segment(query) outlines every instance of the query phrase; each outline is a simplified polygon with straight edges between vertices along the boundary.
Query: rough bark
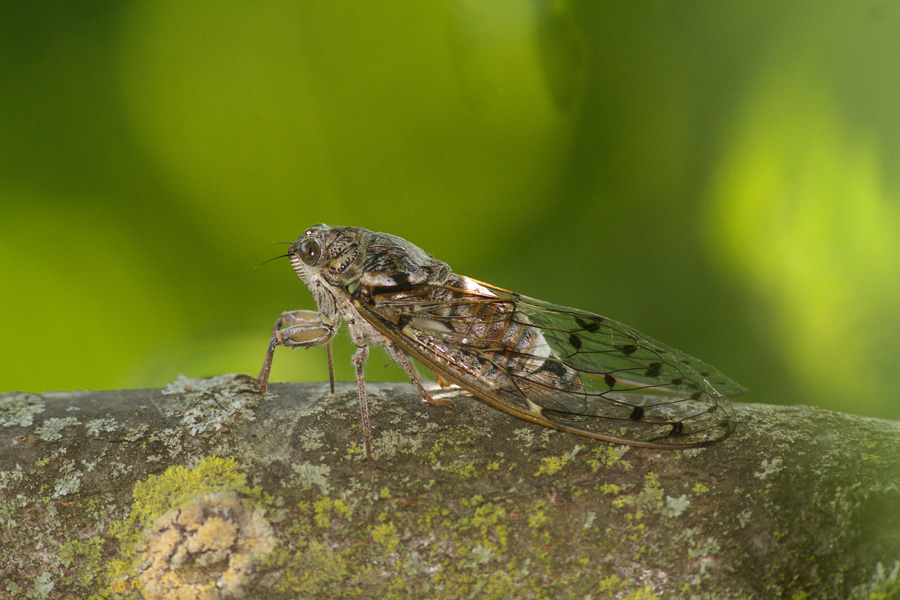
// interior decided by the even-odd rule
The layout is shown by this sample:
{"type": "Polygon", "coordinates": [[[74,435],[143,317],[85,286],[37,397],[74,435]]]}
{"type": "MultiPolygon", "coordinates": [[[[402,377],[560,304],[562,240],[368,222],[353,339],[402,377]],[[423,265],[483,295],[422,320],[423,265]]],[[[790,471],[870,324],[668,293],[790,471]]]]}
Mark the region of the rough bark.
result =
{"type": "Polygon", "coordinates": [[[737,403],[740,425],[732,438],[704,450],[662,451],[616,446],[545,429],[498,413],[459,391],[435,392],[456,404],[453,408],[425,406],[409,384],[370,384],[374,461],[364,460],[354,383],[339,384],[336,397],[323,384],[273,384],[265,397],[254,393],[246,381],[227,376],[204,380],[181,379],[165,389],[0,395],[0,598],[158,597],[177,598],[897,598],[900,590],[900,424],[808,408],[737,403]]]}

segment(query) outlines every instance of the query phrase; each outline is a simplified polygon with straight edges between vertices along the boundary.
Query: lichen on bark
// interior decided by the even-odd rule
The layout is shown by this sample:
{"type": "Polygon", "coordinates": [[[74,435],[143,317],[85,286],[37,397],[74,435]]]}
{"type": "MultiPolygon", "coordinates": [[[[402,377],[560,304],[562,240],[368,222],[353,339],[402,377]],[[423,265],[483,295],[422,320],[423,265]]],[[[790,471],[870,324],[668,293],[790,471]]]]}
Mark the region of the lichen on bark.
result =
{"type": "Polygon", "coordinates": [[[334,397],[324,384],[276,384],[262,397],[244,380],[225,376],[204,380],[181,379],[166,389],[0,395],[0,548],[0,596],[44,598],[173,596],[178,588],[211,597],[322,598],[365,597],[592,598],[872,598],[897,592],[900,574],[900,424],[801,407],[736,404],[741,424],[731,438],[708,449],[661,451],[617,446],[552,431],[499,414],[458,390],[434,391],[455,407],[428,407],[407,384],[370,384],[374,461],[364,460],[354,383],[340,384],[334,397]]]}

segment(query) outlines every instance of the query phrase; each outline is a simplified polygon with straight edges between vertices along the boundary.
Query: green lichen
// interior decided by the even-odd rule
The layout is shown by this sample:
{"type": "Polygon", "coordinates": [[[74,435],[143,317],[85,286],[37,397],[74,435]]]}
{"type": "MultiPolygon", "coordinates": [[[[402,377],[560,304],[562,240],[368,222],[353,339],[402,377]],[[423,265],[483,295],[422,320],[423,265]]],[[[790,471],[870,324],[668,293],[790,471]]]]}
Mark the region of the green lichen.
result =
{"type": "Polygon", "coordinates": [[[58,555],[61,566],[67,568],[74,564],[78,563],[77,581],[90,590],[103,571],[103,557],[102,553],[103,539],[100,535],[83,540],[79,539],[66,541],[59,548],[58,555]]]}
{"type": "Polygon", "coordinates": [[[626,461],[622,461],[622,457],[630,450],[630,446],[604,444],[595,446],[588,459],[588,463],[593,471],[596,472],[602,468],[609,469],[615,466],[622,466],[627,469],[631,467],[626,461]]]}
{"type": "Polygon", "coordinates": [[[168,385],[162,394],[173,397],[173,401],[168,404],[165,412],[166,416],[179,418],[184,429],[192,436],[216,432],[238,421],[254,421],[256,417],[254,410],[260,400],[255,384],[249,380],[231,375],[225,375],[203,379],[190,379],[180,374],[176,381],[168,385]]]}
{"type": "Polygon", "coordinates": [[[25,393],[16,395],[5,395],[0,398],[0,427],[30,427],[33,423],[34,417],[44,411],[45,405],[41,396],[34,394],[25,393]]]}
{"type": "Polygon", "coordinates": [[[475,465],[464,460],[458,460],[450,463],[445,467],[446,471],[457,476],[461,479],[470,479],[476,476],[479,472],[475,465]]]}
{"type": "Polygon", "coordinates": [[[49,442],[58,440],[62,438],[62,432],[65,428],[79,425],[80,421],[74,417],[68,417],[64,418],[48,418],[39,426],[33,432],[42,440],[49,442]]]}
{"type": "Polygon", "coordinates": [[[50,573],[45,571],[41,575],[34,579],[29,595],[32,598],[43,599],[48,598],[50,594],[55,586],[55,584],[50,573]]]}
{"type": "Polygon", "coordinates": [[[666,496],[666,512],[669,517],[677,517],[690,507],[691,502],[687,495],[688,494],[683,494],[676,498],[670,496],[666,496]]]}
{"type": "MultiPolygon", "coordinates": [[[[284,598],[376,597],[388,600],[411,597],[510,598],[629,597],[635,600],[662,597],[718,598],[725,563],[747,559],[734,540],[747,538],[741,527],[757,530],[762,522],[775,522],[761,533],[760,540],[797,545],[790,537],[793,525],[780,518],[784,478],[798,475],[790,457],[753,456],[744,469],[746,483],[721,505],[721,461],[708,467],[689,453],[656,453],[591,443],[579,452],[560,442],[562,435],[533,428],[528,445],[504,446],[496,435],[485,449],[486,429],[470,414],[473,425],[448,425],[429,435],[420,421],[432,411],[427,407],[401,422],[398,435],[374,435],[375,461],[361,460],[356,439],[291,433],[290,452],[277,453],[253,471],[273,497],[254,492],[233,460],[205,459],[194,469],[173,468],[136,486],[131,516],[110,531],[107,518],[97,518],[102,537],[73,542],[68,532],[47,529],[61,541],[58,563],[47,568],[54,591],[104,588],[106,596],[135,597],[151,590],[137,572],[154,564],[152,558],[171,563],[161,539],[188,531],[180,566],[199,577],[209,561],[225,561],[223,540],[238,539],[225,514],[233,508],[250,516],[263,505],[270,523],[278,522],[277,541],[261,561],[258,597],[284,598]],[[126,551],[132,535],[135,540],[130,560],[122,559],[118,576],[106,565],[113,547],[126,551]],[[209,511],[215,521],[201,527],[191,512],[209,511]],[[208,549],[203,553],[189,551],[190,543],[208,549]]],[[[107,469],[122,459],[109,454],[85,462],[55,451],[41,453],[43,478],[19,484],[14,470],[0,475],[0,485],[28,486],[42,490],[47,523],[65,523],[65,511],[108,512],[117,500],[108,496],[91,508],[79,498],[52,499],[56,489],[66,490],[76,472],[107,469]]],[[[803,520],[825,512],[851,521],[859,507],[859,483],[852,478],[811,497],[803,520]]],[[[764,582],[773,597],[817,597],[822,587],[799,582],[786,573],[781,580],[770,577],[764,582]]],[[[893,598],[892,568],[885,568],[883,574],[848,595],[854,600],[893,598]]],[[[139,440],[148,454],[158,454],[165,465],[172,459],[161,429],[139,440]]],[[[28,580],[0,583],[0,596],[28,597],[38,570],[28,580]]],[[[193,447],[237,448],[232,431],[193,447]]],[[[796,552],[797,568],[825,572],[825,564],[796,552]]],[[[267,423],[247,424],[254,445],[270,439],[258,435],[267,423]]],[[[188,452],[193,448],[176,427],[171,436],[188,452]]],[[[752,598],[752,587],[734,590],[734,594],[752,598]]],[[[204,591],[213,595],[222,589],[207,582],[204,591]]],[[[85,419],[86,428],[113,426],[85,419]]],[[[129,473],[130,464],[115,465],[116,473],[129,473]]],[[[0,517],[18,518],[14,507],[0,517]]],[[[354,414],[340,422],[353,428],[354,414]]],[[[877,454],[889,445],[883,444],[868,450],[877,454]]],[[[80,495],[93,484],[87,478],[80,495]]],[[[727,463],[729,472],[741,466],[727,463]]]]}
{"type": "Polygon", "coordinates": [[[68,495],[77,493],[81,487],[83,472],[74,468],[74,463],[67,461],[63,466],[60,473],[57,477],[54,486],[54,490],[51,495],[52,498],[60,498],[68,495]]]}
{"type": "Polygon", "coordinates": [[[619,485],[612,483],[604,483],[600,485],[600,492],[604,494],[615,494],[619,493],[621,489],[619,485]]]}
{"type": "Polygon", "coordinates": [[[403,454],[407,454],[418,453],[421,449],[423,443],[421,438],[417,436],[411,436],[395,430],[387,430],[380,433],[374,441],[374,451],[380,460],[387,460],[403,454]]]}
{"type": "Polygon", "coordinates": [[[96,437],[103,433],[109,433],[114,431],[119,428],[119,424],[114,418],[102,418],[100,419],[93,419],[87,422],[85,425],[87,432],[90,437],[96,437]]]}
{"type": "Polygon", "coordinates": [[[542,464],[534,476],[548,475],[552,475],[558,472],[568,463],[568,456],[563,456],[561,457],[547,457],[542,459],[542,464]]]}
{"type": "Polygon", "coordinates": [[[328,465],[300,462],[292,465],[292,469],[296,475],[292,482],[301,489],[306,490],[312,489],[313,486],[317,486],[323,495],[329,495],[331,491],[331,482],[330,477],[331,469],[328,465]]]}
{"type": "Polygon", "coordinates": [[[342,553],[331,550],[323,542],[314,539],[307,542],[306,547],[291,555],[282,554],[277,562],[283,563],[288,567],[285,571],[284,576],[276,585],[276,589],[282,592],[290,591],[302,598],[314,598],[324,596],[339,583],[345,589],[349,573],[348,560],[342,553]]]}
{"type": "Polygon", "coordinates": [[[546,515],[542,510],[538,510],[538,511],[531,513],[528,518],[528,526],[532,528],[536,528],[541,526],[545,524],[548,519],[546,515]]]}
{"type": "Polygon", "coordinates": [[[659,596],[655,594],[650,586],[645,586],[634,591],[623,597],[623,600],[659,600],[659,596]]]}
{"type": "Polygon", "coordinates": [[[324,437],[324,432],[316,429],[308,429],[301,434],[300,439],[300,444],[303,449],[308,452],[322,448],[326,444],[322,441],[324,437]]]}
{"type": "Polygon", "coordinates": [[[162,475],[151,475],[146,479],[135,484],[133,495],[134,499],[127,525],[145,527],[154,519],[171,508],[199,495],[227,491],[233,491],[259,497],[259,492],[247,485],[246,476],[240,471],[236,461],[213,456],[201,459],[193,469],[177,466],[170,467],[162,475]]]}
{"type": "Polygon", "coordinates": [[[314,521],[318,527],[327,528],[331,528],[332,524],[331,520],[334,515],[346,517],[349,513],[349,507],[340,499],[333,499],[324,495],[318,499],[313,503],[314,521]]]}
{"type": "Polygon", "coordinates": [[[374,527],[372,533],[372,540],[384,547],[387,552],[393,552],[396,548],[399,542],[399,537],[396,529],[393,523],[389,522],[380,524],[374,527]]]}
{"type": "Polygon", "coordinates": [[[475,507],[471,517],[464,517],[460,522],[460,532],[471,534],[474,533],[473,539],[478,539],[485,547],[492,548],[499,546],[501,548],[506,547],[509,535],[506,509],[502,506],[491,502],[481,503],[485,500],[481,496],[475,495],[469,504],[475,507]]]}

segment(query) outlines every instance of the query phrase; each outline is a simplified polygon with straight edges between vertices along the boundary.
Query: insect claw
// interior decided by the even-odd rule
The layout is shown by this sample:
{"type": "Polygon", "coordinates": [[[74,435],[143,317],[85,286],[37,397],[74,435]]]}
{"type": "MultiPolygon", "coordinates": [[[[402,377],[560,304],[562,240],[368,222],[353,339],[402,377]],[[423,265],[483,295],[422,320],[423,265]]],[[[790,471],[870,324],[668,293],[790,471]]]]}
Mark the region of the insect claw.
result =
{"type": "Polygon", "coordinates": [[[429,394],[424,394],[424,398],[427,403],[432,406],[444,406],[453,407],[455,402],[447,399],[441,399],[435,400],[429,394]]]}
{"type": "Polygon", "coordinates": [[[417,387],[422,395],[424,400],[431,406],[453,406],[454,404],[451,400],[443,399],[435,400],[427,391],[415,375],[414,371],[409,373],[411,380],[417,387]]]}
{"type": "Polygon", "coordinates": [[[233,374],[232,379],[236,381],[241,380],[255,385],[259,393],[265,393],[264,385],[259,379],[248,374],[240,373],[242,374],[233,374]]]}
{"type": "Polygon", "coordinates": [[[263,380],[248,374],[233,374],[233,380],[237,381],[239,380],[244,381],[253,386],[255,393],[262,394],[266,394],[268,380],[263,380]]]}
{"type": "Polygon", "coordinates": [[[258,380],[254,377],[248,374],[242,373],[238,374],[232,374],[232,380],[247,380],[259,384],[258,380]]]}

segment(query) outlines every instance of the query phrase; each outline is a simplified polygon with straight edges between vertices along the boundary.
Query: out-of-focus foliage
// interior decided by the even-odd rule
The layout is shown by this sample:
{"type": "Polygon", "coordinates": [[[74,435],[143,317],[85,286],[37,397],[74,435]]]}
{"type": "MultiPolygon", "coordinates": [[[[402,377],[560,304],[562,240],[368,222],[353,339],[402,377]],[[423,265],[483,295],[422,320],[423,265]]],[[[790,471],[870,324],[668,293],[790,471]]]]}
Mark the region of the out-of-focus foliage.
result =
{"type": "Polygon", "coordinates": [[[768,305],[767,324],[779,355],[783,356],[800,384],[825,398],[866,398],[875,411],[897,414],[897,369],[900,364],[900,214],[897,195],[887,189],[879,139],[873,133],[853,127],[835,107],[832,95],[801,72],[786,78],[784,73],[773,73],[762,84],[738,126],[740,131],[720,170],[718,184],[713,190],[709,223],[712,235],[722,249],[723,267],[736,266],[735,275],[768,305]],[[799,99],[806,109],[799,113],[790,106],[799,99]]]}
{"type": "MultiPolygon", "coordinates": [[[[404,236],[467,275],[525,293],[615,317],[717,366],[752,390],[748,401],[815,404],[861,414],[900,418],[900,163],[900,69],[900,8],[888,3],[609,3],[564,1],[338,3],[157,1],[137,3],[2,3],[0,10],[0,391],[155,386],[186,375],[258,371],[272,324],[281,310],[313,307],[308,292],[282,259],[254,269],[313,222],[356,225],[404,236]]],[[[273,379],[325,379],[323,350],[277,353],[273,379]]],[[[371,380],[404,378],[376,352],[367,367],[371,380]]],[[[346,336],[335,347],[338,378],[352,379],[346,336]]]]}

